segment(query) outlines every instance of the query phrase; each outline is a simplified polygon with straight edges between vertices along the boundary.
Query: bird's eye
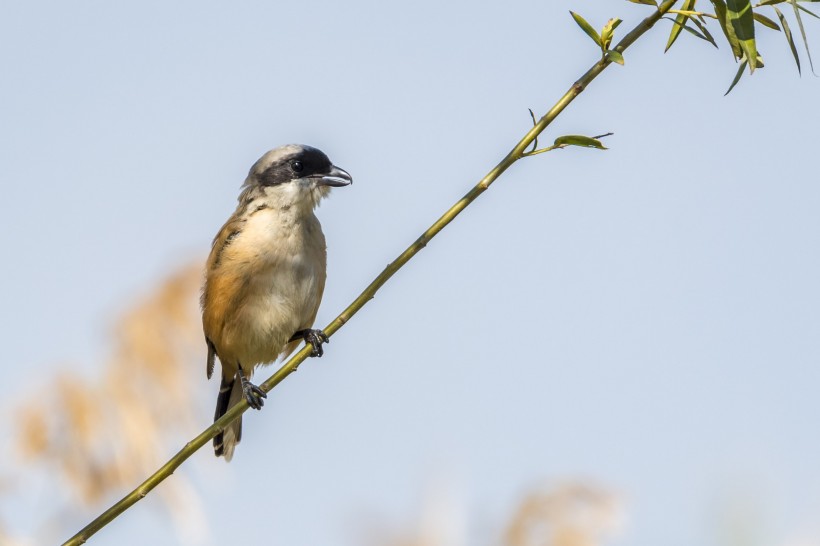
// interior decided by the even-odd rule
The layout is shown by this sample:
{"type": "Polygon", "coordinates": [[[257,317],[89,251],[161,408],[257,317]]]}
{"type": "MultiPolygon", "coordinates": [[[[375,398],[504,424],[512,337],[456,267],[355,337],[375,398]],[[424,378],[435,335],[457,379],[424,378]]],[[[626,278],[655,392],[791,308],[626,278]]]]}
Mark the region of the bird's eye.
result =
{"type": "Polygon", "coordinates": [[[302,162],[298,161],[295,161],[291,162],[291,167],[293,171],[298,173],[299,172],[303,171],[304,168],[302,162]]]}

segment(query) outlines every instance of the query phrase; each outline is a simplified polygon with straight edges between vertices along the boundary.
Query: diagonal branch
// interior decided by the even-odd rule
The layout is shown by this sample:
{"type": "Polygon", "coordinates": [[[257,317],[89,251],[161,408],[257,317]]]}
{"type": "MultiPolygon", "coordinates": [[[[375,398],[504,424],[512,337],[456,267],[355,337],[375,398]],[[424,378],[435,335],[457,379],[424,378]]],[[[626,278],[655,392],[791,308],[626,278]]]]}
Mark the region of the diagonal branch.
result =
{"type": "MultiPolygon", "coordinates": [[[[525,155],[525,150],[552,122],[611,62],[608,57],[604,57],[593,65],[528,132],[496,166],[435,222],[412,244],[384,269],[347,308],[323,330],[329,337],[334,334],[373,298],[378,290],[434,237],[480,195],[511,166],[525,155]]],[[[158,470],[135,489],[104,512],[66,542],[62,546],[76,546],[84,543],[93,535],[141,499],[176,470],[183,462],[220,432],[232,421],[248,409],[247,402],[243,399],[216,422],[192,440],[158,470]]],[[[642,21],[620,41],[614,49],[621,53],[655,25],[679,0],[664,0],[657,11],[642,21]]],[[[296,370],[311,352],[311,347],[306,345],[260,386],[266,392],[270,391],[296,370]]]]}

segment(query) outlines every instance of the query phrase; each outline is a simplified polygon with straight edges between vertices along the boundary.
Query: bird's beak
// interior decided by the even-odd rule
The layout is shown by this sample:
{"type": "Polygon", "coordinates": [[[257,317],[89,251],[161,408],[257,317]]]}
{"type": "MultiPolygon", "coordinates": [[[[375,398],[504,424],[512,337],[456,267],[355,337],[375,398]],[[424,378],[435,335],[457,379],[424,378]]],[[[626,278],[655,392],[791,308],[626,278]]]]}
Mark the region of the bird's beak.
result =
{"type": "Polygon", "coordinates": [[[351,175],[344,170],[336,166],[332,166],[330,171],[325,174],[316,176],[320,185],[332,187],[341,187],[349,185],[353,182],[351,175]]]}

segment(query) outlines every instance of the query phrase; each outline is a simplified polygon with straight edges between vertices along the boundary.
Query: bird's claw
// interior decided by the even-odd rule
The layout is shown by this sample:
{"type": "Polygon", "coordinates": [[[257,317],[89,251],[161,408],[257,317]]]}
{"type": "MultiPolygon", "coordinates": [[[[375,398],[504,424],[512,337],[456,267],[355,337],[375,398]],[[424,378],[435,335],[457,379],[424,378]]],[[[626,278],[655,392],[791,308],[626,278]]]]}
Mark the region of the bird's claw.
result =
{"type": "Polygon", "coordinates": [[[265,398],[267,398],[267,394],[259,387],[243,377],[241,379],[242,383],[241,384],[244,397],[248,403],[249,406],[254,409],[259,410],[263,407],[265,398]]]}
{"type": "Polygon", "coordinates": [[[303,335],[305,342],[311,344],[313,348],[310,355],[312,357],[322,357],[324,353],[322,345],[324,343],[329,343],[329,338],[322,330],[314,329],[308,329],[303,335]]]}

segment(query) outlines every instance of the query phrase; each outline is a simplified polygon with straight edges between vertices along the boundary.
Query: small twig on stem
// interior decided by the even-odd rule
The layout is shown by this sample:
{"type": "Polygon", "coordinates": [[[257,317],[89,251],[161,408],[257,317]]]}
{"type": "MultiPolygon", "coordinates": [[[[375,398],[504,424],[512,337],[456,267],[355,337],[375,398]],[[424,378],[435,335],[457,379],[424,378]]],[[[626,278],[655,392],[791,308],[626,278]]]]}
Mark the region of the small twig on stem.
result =
{"type": "MultiPolygon", "coordinates": [[[[532,150],[528,153],[532,153],[537,149],[538,145],[538,135],[536,135],[534,141],[533,140],[532,150]]],[[[534,114],[533,110],[528,108],[528,110],[531,116],[533,124],[533,126],[537,126],[537,121],[534,114]]]]}

